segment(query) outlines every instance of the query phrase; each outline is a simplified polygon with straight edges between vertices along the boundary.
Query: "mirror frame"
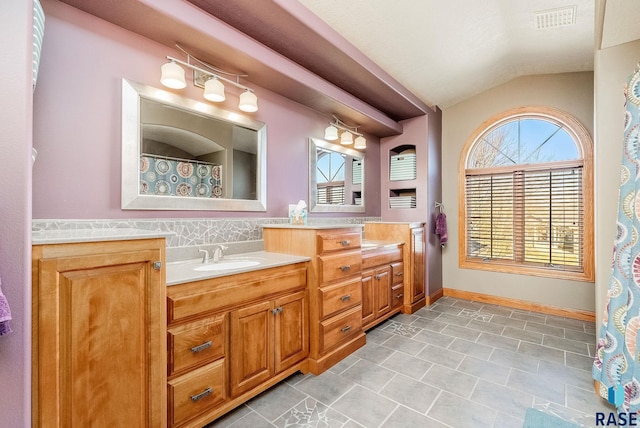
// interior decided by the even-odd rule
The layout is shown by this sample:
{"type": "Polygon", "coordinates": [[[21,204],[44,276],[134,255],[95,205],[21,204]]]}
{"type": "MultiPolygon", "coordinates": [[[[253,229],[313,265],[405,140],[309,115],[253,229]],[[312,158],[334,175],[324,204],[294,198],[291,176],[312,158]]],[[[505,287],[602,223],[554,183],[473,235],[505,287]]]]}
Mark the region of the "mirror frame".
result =
{"type": "Polygon", "coordinates": [[[227,111],[206,103],[188,99],[167,91],[128,80],[122,78],[122,161],[121,208],[125,210],[206,210],[229,211],[266,211],[266,124],[233,112],[227,111]],[[140,149],[141,137],[140,114],[140,98],[145,98],[219,120],[257,131],[257,166],[256,200],[240,199],[188,197],[149,195],[139,194],[140,172],[140,149]]]}
{"type": "Polygon", "coordinates": [[[313,138],[309,138],[309,206],[310,212],[340,212],[361,213],[365,213],[365,169],[362,170],[362,180],[361,189],[362,205],[352,205],[319,204],[316,202],[318,197],[317,184],[317,148],[320,147],[350,156],[359,158],[364,162],[365,154],[356,150],[336,144],[333,144],[321,139],[313,138]]]}

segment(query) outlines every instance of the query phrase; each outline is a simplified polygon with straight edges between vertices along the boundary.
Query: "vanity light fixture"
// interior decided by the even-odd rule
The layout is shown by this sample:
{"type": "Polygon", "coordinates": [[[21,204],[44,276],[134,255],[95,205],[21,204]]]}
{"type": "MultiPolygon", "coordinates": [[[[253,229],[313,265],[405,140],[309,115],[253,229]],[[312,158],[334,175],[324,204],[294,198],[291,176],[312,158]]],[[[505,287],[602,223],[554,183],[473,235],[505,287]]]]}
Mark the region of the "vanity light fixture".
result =
{"type": "Polygon", "coordinates": [[[363,135],[357,131],[358,127],[349,125],[346,124],[334,115],[334,122],[331,122],[325,130],[324,139],[330,141],[334,141],[340,139],[340,143],[343,145],[349,145],[354,144],[355,149],[366,149],[366,140],[363,135]],[[341,135],[338,134],[339,130],[343,131],[341,135]],[[355,141],[354,140],[353,136],[356,136],[355,141]]]}
{"type": "Polygon", "coordinates": [[[240,96],[239,109],[246,112],[253,112],[258,111],[257,98],[252,89],[239,83],[239,77],[246,77],[246,75],[226,72],[210,65],[194,57],[179,46],[175,45],[188,56],[186,62],[166,55],[168,62],[161,67],[161,76],[160,81],[163,85],[173,89],[181,89],[186,87],[185,72],[181,66],[194,70],[194,85],[199,86],[204,88],[203,97],[210,101],[217,102],[221,102],[226,99],[224,81],[245,91],[240,96]],[[236,77],[235,81],[220,75],[220,73],[236,77]],[[191,63],[191,59],[195,60],[207,69],[195,65],[191,63]],[[196,83],[199,81],[204,81],[204,83],[196,83]]]}

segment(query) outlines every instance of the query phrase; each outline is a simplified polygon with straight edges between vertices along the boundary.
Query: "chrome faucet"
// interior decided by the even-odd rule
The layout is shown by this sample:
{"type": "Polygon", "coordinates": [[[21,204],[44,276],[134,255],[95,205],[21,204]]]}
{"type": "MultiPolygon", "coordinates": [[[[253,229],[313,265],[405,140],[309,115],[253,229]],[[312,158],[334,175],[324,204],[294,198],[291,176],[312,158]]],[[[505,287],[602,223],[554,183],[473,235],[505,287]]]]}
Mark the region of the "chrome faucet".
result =
{"type": "Polygon", "coordinates": [[[203,253],[202,263],[207,263],[210,257],[208,251],[204,249],[200,249],[199,252],[202,253],[203,253]]]}
{"type": "Polygon", "coordinates": [[[213,263],[215,263],[221,260],[223,260],[224,256],[224,251],[229,247],[227,247],[223,245],[216,245],[218,246],[214,247],[212,255],[213,263]]]}

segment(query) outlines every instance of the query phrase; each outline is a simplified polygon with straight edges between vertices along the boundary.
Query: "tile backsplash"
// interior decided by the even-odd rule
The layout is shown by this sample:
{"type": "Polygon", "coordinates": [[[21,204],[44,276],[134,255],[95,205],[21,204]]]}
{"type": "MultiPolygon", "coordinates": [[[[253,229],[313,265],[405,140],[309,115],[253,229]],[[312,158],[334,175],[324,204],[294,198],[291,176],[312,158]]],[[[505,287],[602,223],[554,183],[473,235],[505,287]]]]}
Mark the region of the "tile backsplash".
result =
{"type": "MultiPolygon", "coordinates": [[[[262,225],[288,223],[289,218],[223,218],[167,219],[162,218],[158,219],[119,219],[57,220],[32,220],[32,231],[82,229],[130,228],[168,232],[173,233],[167,239],[167,248],[188,247],[216,244],[223,244],[262,240],[262,225]]],[[[339,218],[323,218],[309,219],[309,224],[361,224],[367,221],[380,221],[380,217],[343,217],[339,218]]]]}

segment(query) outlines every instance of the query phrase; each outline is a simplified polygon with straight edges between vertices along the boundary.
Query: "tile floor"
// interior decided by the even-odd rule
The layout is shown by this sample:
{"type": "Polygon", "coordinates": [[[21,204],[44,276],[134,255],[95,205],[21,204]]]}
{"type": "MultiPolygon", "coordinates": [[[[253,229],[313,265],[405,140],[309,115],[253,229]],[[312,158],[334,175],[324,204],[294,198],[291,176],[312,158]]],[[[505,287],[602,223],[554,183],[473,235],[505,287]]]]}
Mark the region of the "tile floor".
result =
{"type": "Polygon", "coordinates": [[[399,314],[367,332],[367,345],[319,376],[296,374],[213,423],[208,428],[235,427],[344,427],[383,427],[520,428],[527,408],[532,407],[555,414],[586,427],[595,426],[595,412],[600,411],[610,413],[613,409],[595,395],[590,372],[595,345],[595,327],[592,323],[447,297],[443,297],[429,307],[421,309],[412,315],[399,314]]]}

